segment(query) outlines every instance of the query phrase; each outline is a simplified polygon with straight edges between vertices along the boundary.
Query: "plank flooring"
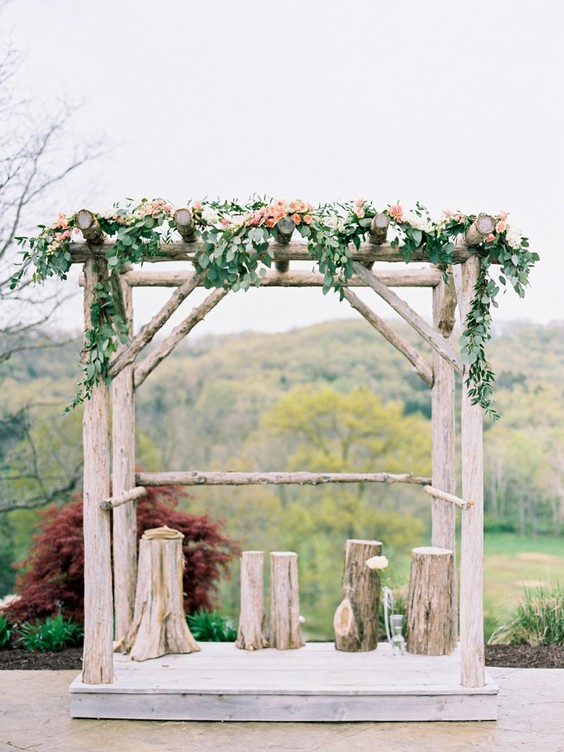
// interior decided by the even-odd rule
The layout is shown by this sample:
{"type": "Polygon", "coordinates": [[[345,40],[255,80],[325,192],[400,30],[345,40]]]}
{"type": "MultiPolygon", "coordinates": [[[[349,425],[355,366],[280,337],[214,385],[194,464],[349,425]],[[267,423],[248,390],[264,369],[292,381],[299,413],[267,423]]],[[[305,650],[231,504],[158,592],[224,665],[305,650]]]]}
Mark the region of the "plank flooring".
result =
{"type": "Polygon", "coordinates": [[[464,689],[460,684],[460,657],[457,650],[452,656],[432,657],[413,655],[393,656],[387,644],[380,644],[377,650],[366,653],[343,653],[335,650],[333,643],[309,643],[302,649],[283,651],[268,649],[252,652],[237,650],[232,643],[201,643],[201,651],[188,655],[173,655],[138,663],[118,654],[114,660],[115,679],[111,685],[84,685],[79,676],[70,686],[71,717],[225,721],[412,721],[493,720],[497,718],[497,686],[488,676],[485,688],[464,689]]]}

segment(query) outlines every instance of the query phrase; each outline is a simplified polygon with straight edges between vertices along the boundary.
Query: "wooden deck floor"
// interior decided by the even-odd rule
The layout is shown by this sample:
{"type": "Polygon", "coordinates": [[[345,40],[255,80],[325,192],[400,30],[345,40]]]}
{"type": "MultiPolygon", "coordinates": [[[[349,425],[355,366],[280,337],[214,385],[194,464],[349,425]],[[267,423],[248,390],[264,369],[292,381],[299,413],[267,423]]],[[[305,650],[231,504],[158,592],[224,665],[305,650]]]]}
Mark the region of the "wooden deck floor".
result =
{"type": "Polygon", "coordinates": [[[310,643],[298,650],[284,651],[269,649],[251,652],[237,650],[232,643],[201,643],[201,652],[189,655],[171,655],[138,664],[121,655],[115,657],[115,682],[110,685],[83,685],[79,676],[70,686],[71,717],[171,720],[243,721],[417,721],[493,720],[497,718],[497,686],[489,676],[485,688],[467,689],[460,685],[458,651],[448,657],[392,656],[388,644],[380,644],[377,650],[367,653],[343,653],[335,650],[333,643],[310,643]]]}

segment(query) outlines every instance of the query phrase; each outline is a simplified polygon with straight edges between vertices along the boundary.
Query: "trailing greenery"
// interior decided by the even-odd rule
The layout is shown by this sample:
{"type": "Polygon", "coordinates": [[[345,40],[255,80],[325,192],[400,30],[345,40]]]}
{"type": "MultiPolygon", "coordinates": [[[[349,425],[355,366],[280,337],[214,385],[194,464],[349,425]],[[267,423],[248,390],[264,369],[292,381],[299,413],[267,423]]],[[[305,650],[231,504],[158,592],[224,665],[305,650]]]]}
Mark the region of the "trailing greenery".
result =
{"type": "Polygon", "coordinates": [[[27,650],[34,651],[59,651],[65,648],[82,644],[83,635],[83,627],[71,619],[65,619],[59,612],[57,615],[35,623],[25,622],[18,626],[15,631],[16,635],[16,642],[27,650]]]}
{"type": "MultiPolygon", "coordinates": [[[[378,212],[372,203],[364,200],[323,205],[316,208],[301,200],[292,201],[255,199],[245,204],[234,201],[193,201],[190,207],[194,222],[194,239],[202,240],[193,258],[197,270],[205,274],[204,286],[239,290],[258,285],[273,261],[274,253],[269,241],[278,238],[283,225],[286,234],[295,228],[307,240],[308,250],[324,276],[323,293],[333,289],[342,296],[342,288],[352,276],[352,247],[358,249],[369,233],[372,219],[378,212]]],[[[170,240],[175,227],[174,208],[162,200],[143,201],[137,206],[115,207],[112,211],[95,215],[102,229],[115,243],[103,247],[107,268],[98,264],[100,279],[96,286],[91,311],[91,326],[85,336],[83,384],[73,403],[73,407],[89,395],[97,379],[109,379],[109,367],[112,356],[127,336],[126,324],[111,276],[128,264],[141,262],[158,254],[161,242],[170,240]]],[[[491,337],[491,308],[501,285],[511,284],[519,295],[523,295],[530,269],[539,256],[529,250],[527,239],[507,224],[507,215],[502,211],[496,219],[495,231],[472,250],[480,259],[480,274],[462,338],[464,358],[469,367],[467,381],[473,401],[497,417],[491,401],[494,375],[485,353],[485,344],[491,337]],[[494,261],[502,265],[497,283],[491,278],[490,265],[494,261]]],[[[446,212],[439,222],[433,221],[424,207],[419,204],[409,213],[396,203],[383,211],[389,216],[393,235],[391,242],[409,263],[415,250],[423,249],[430,261],[444,270],[452,262],[456,239],[475,221],[476,215],[446,212]]],[[[41,227],[38,237],[17,239],[24,248],[22,265],[12,280],[12,288],[18,286],[30,267],[34,267],[32,278],[36,284],[54,276],[66,279],[72,260],[72,241],[80,238],[75,216],[60,215],[54,224],[41,227]]]]}
{"type": "Polygon", "coordinates": [[[10,643],[12,631],[11,625],[4,616],[4,615],[0,613],[0,649],[6,646],[10,643]]]}
{"type": "Polygon", "coordinates": [[[503,644],[558,645],[564,645],[564,587],[557,583],[551,586],[525,589],[523,601],[510,611],[503,625],[497,628],[490,639],[490,643],[503,644]]]}
{"type": "Polygon", "coordinates": [[[186,617],[188,625],[193,636],[197,640],[209,642],[234,642],[237,637],[237,628],[231,620],[225,618],[217,611],[207,611],[200,609],[186,617]]]}

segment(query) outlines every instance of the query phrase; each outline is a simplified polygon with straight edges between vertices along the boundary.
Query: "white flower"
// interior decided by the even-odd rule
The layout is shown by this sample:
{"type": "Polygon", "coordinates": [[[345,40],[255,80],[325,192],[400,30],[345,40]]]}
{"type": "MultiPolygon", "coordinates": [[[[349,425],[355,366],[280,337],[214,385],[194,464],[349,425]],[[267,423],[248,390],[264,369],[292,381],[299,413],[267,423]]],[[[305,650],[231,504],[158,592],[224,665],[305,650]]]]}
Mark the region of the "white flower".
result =
{"type": "Polygon", "coordinates": [[[421,231],[430,232],[432,231],[432,224],[428,218],[424,216],[421,216],[413,212],[407,211],[403,216],[403,222],[410,224],[413,228],[421,230],[421,231]]]}
{"type": "Polygon", "coordinates": [[[105,208],[98,212],[98,216],[105,219],[111,219],[116,213],[116,209],[114,208],[105,208]]]}
{"type": "Polygon", "coordinates": [[[202,219],[206,222],[210,224],[214,224],[219,220],[219,216],[217,212],[213,208],[209,207],[205,207],[202,213],[202,219]]]}
{"type": "Polygon", "coordinates": [[[333,214],[326,217],[324,221],[325,225],[331,229],[334,229],[338,231],[343,231],[345,224],[343,218],[342,218],[335,214],[333,214]]]}
{"type": "Polygon", "coordinates": [[[368,559],[365,563],[367,567],[373,570],[379,570],[384,569],[388,567],[388,560],[386,556],[381,555],[379,556],[375,556],[368,559]]]}
{"type": "Polygon", "coordinates": [[[509,227],[506,231],[506,241],[508,245],[512,248],[516,250],[520,249],[522,241],[522,236],[520,232],[517,228],[509,227]]]}

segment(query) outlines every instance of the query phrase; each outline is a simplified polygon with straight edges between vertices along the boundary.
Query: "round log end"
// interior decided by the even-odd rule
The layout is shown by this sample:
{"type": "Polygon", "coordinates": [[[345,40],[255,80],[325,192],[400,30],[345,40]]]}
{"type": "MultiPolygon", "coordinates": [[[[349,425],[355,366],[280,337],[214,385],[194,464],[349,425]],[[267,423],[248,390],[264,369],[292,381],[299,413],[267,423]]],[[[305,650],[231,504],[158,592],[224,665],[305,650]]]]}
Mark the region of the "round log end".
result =
{"type": "Polygon", "coordinates": [[[289,217],[284,217],[279,220],[276,226],[278,231],[277,243],[285,244],[289,243],[296,226],[294,221],[289,217]]]}
{"type": "Polygon", "coordinates": [[[81,209],[75,214],[77,227],[82,231],[87,230],[92,227],[95,222],[95,218],[93,213],[89,210],[85,209],[81,209]]]}
{"type": "Polygon", "coordinates": [[[431,555],[442,556],[440,555],[448,556],[453,554],[453,550],[437,547],[417,547],[412,550],[412,554],[417,555],[431,555]]]}

